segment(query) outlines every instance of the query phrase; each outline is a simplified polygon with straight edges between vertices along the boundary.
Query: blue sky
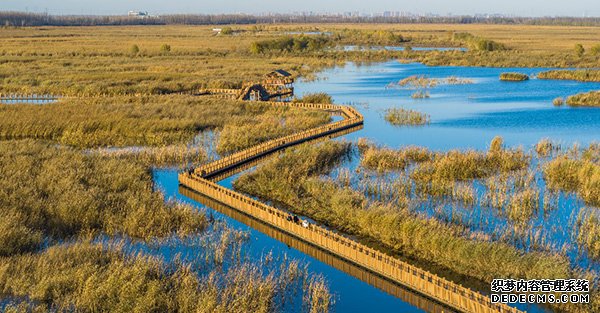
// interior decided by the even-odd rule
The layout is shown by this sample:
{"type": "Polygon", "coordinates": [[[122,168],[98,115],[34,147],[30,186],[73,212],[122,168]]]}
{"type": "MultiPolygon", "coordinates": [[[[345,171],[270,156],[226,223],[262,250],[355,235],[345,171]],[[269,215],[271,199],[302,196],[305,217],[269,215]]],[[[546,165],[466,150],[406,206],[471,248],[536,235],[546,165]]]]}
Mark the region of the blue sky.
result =
{"type": "Polygon", "coordinates": [[[47,11],[54,14],[124,14],[130,10],[138,10],[147,11],[153,14],[178,13],[204,14],[219,13],[255,13],[272,12],[289,13],[299,11],[332,12],[360,11],[366,13],[389,11],[404,11],[416,13],[459,14],[492,13],[512,14],[522,16],[596,16],[600,16],[600,0],[439,0],[305,0],[299,1],[277,0],[168,0],[18,0],[0,0],[0,10],[9,10],[39,12],[47,11]]]}

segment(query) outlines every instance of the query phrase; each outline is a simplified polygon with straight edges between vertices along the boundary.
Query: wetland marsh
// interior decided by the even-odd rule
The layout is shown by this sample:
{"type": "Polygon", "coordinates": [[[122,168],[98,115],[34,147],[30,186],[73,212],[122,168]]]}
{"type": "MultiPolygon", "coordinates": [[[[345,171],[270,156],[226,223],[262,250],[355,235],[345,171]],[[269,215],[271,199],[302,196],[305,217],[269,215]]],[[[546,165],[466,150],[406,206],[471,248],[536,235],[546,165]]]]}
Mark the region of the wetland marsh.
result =
{"type": "MultiPolygon", "coordinates": [[[[233,35],[216,35],[206,26],[5,28],[1,34],[0,75],[4,92],[61,94],[67,97],[51,104],[0,104],[0,132],[3,181],[3,229],[19,226],[3,234],[0,264],[0,288],[7,297],[1,306],[84,309],[101,305],[93,299],[107,297],[105,308],[145,308],[143,297],[156,297],[156,309],[187,311],[199,306],[208,310],[307,311],[401,310],[415,312],[425,310],[423,305],[385,292],[310,254],[281,242],[180,192],[177,172],[276,137],[327,123],[333,118],[322,112],[274,108],[253,103],[197,97],[198,88],[240,88],[245,81],[258,80],[273,69],[284,68],[301,79],[293,86],[299,100],[351,104],[365,116],[365,128],[330,142],[294,149],[220,182],[222,186],[238,188],[358,239],[484,293],[493,275],[544,278],[590,277],[596,283],[598,266],[598,151],[600,108],[553,105],[553,100],[600,90],[600,82],[536,79],[540,73],[567,67],[591,67],[599,61],[596,55],[573,56],[573,42],[564,30],[577,31],[586,47],[598,37],[597,28],[467,25],[352,25],[329,25],[315,32],[316,41],[303,38],[301,25],[232,26],[233,35]],[[106,265],[93,277],[112,280],[99,291],[72,277],[89,277],[88,267],[100,264],[106,265]],[[131,276],[144,276],[131,298],[115,291],[131,276]],[[71,274],[45,283],[43,272],[61,265],[65,257],[74,261],[61,267],[71,274]],[[526,73],[531,79],[516,84],[498,80],[503,72],[526,73]],[[486,251],[498,252],[490,265],[483,260],[486,251]],[[289,48],[281,35],[298,37],[289,48]],[[64,287],[66,283],[81,287],[75,291],[64,287]],[[316,194],[330,195],[320,203],[316,194]],[[248,188],[254,180],[262,185],[248,188]]],[[[549,311],[548,306],[518,306],[532,312],[549,311]]],[[[563,77],[596,77],[591,74],[559,74],[563,77]]],[[[569,307],[559,308],[582,313],[586,308],[569,307]]]]}

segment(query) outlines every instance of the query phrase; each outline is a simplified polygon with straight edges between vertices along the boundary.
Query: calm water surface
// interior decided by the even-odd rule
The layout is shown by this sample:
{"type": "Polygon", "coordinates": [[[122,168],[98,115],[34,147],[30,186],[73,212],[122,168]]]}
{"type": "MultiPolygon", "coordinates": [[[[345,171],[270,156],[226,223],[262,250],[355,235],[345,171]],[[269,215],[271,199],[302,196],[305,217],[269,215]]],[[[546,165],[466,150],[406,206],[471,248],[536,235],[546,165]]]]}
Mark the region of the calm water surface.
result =
{"type": "Polygon", "coordinates": [[[574,143],[586,144],[600,140],[600,108],[585,108],[555,107],[551,104],[553,99],[593,90],[600,90],[600,83],[583,83],[571,81],[558,81],[532,79],[524,82],[500,82],[499,75],[503,72],[514,71],[532,75],[550,69],[458,67],[431,67],[420,64],[403,64],[394,61],[368,66],[349,65],[324,71],[320,76],[323,80],[296,83],[295,92],[299,95],[309,92],[327,92],[339,103],[355,103],[365,117],[365,130],[348,135],[349,140],[364,137],[393,148],[408,145],[420,145],[434,150],[465,149],[486,149],[494,136],[501,135],[508,145],[531,147],[541,139],[546,137],[567,145],[574,143]],[[450,76],[472,79],[475,84],[445,85],[430,89],[431,99],[411,99],[415,90],[386,87],[392,83],[412,75],[426,75],[431,78],[446,78],[450,76]],[[384,121],[383,114],[385,109],[396,107],[411,109],[431,115],[431,124],[424,127],[395,127],[384,121]]]}
{"type": "MultiPolygon", "coordinates": [[[[576,142],[584,144],[599,140],[600,120],[600,110],[587,108],[553,107],[552,99],[600,88],[600,84],[563,81],[544,81],[535,79],[519,83],[505,83],[497,80],[501,72],[512,71],[534,74],[546,69],[510,69],[459,67],[429,67],[419,64],[401,64],[396,61],[359,67],[352,64],[328,70],[321,74],[322,81],[296,83],[295,89],[298,95],[310,92],[326,92],[333,96],[337,103],[351,103],[356,105],[366,118],[364,130],[344,136],[350,140],[366,137],[379,144],[395,147],[410,145],[426,146],[433,150],[466,149],[486,149],[491,139],[498,135],[503,136],[508,145],[530,148],[542,138],[547,137],[566,145],[576,142]],[[439,86],[430,90],[431,99],[413,100],[410,96],[415,90],[388,88],[389,84],[412,75],[426,75],[432,78],[445,78],[449,76],[472,79],[475,84],[439,86]],[[420,127],[395,127],[386,123],[383,118],[384,109],[398,107],[417,110],[431,115],[431,125],[420,127]]],[[[246,248],[249,254],[257,259],[268,253],[283,254],[309,263],[309,271],[324,275],[336,297],[335,312],[421,312],[421,310],[363,282],[255,230],[238,221],[209,208],[204,208],[228,223],[232,228],[249,231],[251,239],[246,248]]],[[[164,191],[166,196],[203,208],[201,204],[178,194],[177,170],[161,169],[153,171],[156,187],[164,191]]],[[[541,218],[542,223],[563,223],[569,220],[568,210],[578,201],[567,198],[549,221],[541,218]]],[[[520,307],[531,312],[544,311],[538,307],[520,307]]],[[[234,177],[221,181],[222,185],[230,187],[234,177]]],[[[497,227],[506,221],[494,219],[498,223],[489,227],[497,227]]],[[[561,240],[566,240],[564,235],[554,235],[561,240]]],[[[356,166],[356,160],[347,166],[356,166]]]]}

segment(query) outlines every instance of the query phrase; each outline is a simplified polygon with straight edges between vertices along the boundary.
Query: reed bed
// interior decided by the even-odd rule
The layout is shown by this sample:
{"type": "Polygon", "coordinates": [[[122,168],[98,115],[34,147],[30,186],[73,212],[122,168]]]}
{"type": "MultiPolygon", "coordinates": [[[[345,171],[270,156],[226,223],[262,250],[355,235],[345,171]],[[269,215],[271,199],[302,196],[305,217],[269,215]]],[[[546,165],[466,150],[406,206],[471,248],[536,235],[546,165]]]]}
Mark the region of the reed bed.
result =
{"type": "Polygon", "coordinates": [[[400,108],[393,108],[385,110],[385,120],[391,124],[395,126],[405,126],[409,125],[414,126],[429,124],[430,122],[430,116],[426,114],[419,112],[411,110],[400,108]]]}
{"type": "Polygon", "coordinates": [[[332,304],[328,288],[322,278],[312,276],[297,263],[280,260],[271,261],[267,264],[245,261],[240,252],[248,234],[222,227],[203,213],[189,206],[165,200],[161,193],[153,190],[152,179],[148,167],[126,155],[87,153],[49,143],[26,140],[0,142],[0,168],[3,174],[0,180],[0,205],[3,217],[0,221],[0,291],[5,299],[17,299],[11,303],[7,302],[7,310],[41,310],[187,312],[207,311],[212,312],[278,312],[283,305],[293,303],[291,294],[306,298],[302,305],[326,313],[332,304]],[[154,246],[168,247],[172,241],[172,251],[195,248],[191,256],[169,255],[169,261],[152,254],[154,246]],[[127,238],[127,242],[110,238],[127,238]]]}
{"type": "Polygon", "coordinates": [[[234,118],[230,118],[219,134],[219,139],[216,148],[218,153],[225,155],[247,148],[268,140],[299,132],[308,129],[328,123],[331,119],[329,114],[321,111],[291,110],[285,108],[280,110],[272,109],[265,113],[257,116],[245,116],[234,118]]]}
{"type": "Polygon", "coordinates": [[[430,95],[428,91],[417,91],[411,95],[411,98],[416,99],[426,99],[430,98],[430,95]]]}
{"type": "Polygon", "coordinates": [[[553,151],[557,150],[558,146],[557,148],[554,143],[549,139],[547,138],[543,138],[536,144],[535,148],[536,154],[537,152],[538,157],[547,157],[552,154],[553,151]]]}
{"type": "MultiPolygon", "coordinates": [[[[330,44],[317,42],[310,44],[312,39],[293,35],[291,47],[269,49],[268,55],[250,53],[254,42],[288,42],[289,36],[282,36],[279,29],[251,30],[245,26],[236,27],[236,36],[214,36],[210,27],[170,26],[135,27],[129,26],[117,27],[23,28],[5,29],[0,39],[3,44],[0,72],[11,74],[2,75],[3,92],[26,94],[59,94],[67,96],[134,95],[193,93],[202,88],[239,88],[244,81],[258,81],[275,68],[289,69],[294,75],[310,75],[321,69],[350,61],[382,61],[392,59],[408,59],[431,65],[461,65],[510,67],[519,66],[574,67],[593,67],[597,65],[597,57],[592,55],[577,57],[571,51],[572,44],[566,50],[560,45],[547,45],[556,41],[557,29],[548,29],[517,41],[513,39],[515,35],[532,31],[534,27],[515,32],[508,26],[497,29],[468,30],[470,34],[463,30],[447,31],[446,26],[437,25],[440,31],[421,31],[393,29],[380,30],[354,25],[332,25],[327,27],[333,34],[329,39],[338,44],[353,44],[358,45],[378,43],[386,45],[410,42],[414,45],[453,46],[471,46],[470,51],[339,51],[328,48],[330,44]],[[512,42],[510,51],[495,49],[501,41],[512,42]],[[135,45],[139,50],[133,55],[130,48],[135,45]],[[540,48],[540,37],[544,42],[544,47],[540,48]],[[122,39],[115,43],[114,37],[122,39]],[[165,46],[171,47],[167,54],[165,46]],[[535,49],[528,48],[533,44],[535,49]]],[[[574,28],[570,31],[594,41],[597,35],[587,29],[574,28]]],[[[561,37],[561,42],[573,42],[570,38],[561,37]]]]}
{"type": "MultiPolygon", "coordinates": [[[[263,199],[267,199],[296,213],[301,214],[341,231],[357,236],[365,242],[381,245],[390,251],[434,263],[458,273],[486,281],[494,277],[578,277],[589,274],[573,268],[568,258],[548,244],[539,232],[526,231],[525,223],[541,209],[552,209],[553,196],[542,193],[537,186],[535,174],[529,170],[529,158],[520,150],[503,149],[501,140],[496,139],[487,153],[464,152],[464,156],[457,157],[457,152],[443,153],[429,161],[406,166],[402,162],[391,163],[390,167],[402,169],[391,181],[385,178],[361,179],[369,175],[366,171],[358,170],[358,177],[351,178],[349,173],[341,171],[336,179],[323,178],[323,165],[312,155],[336,150],[329,146],[338,144],[333,142],[316,147],[306,147],[290,152],[259,167],[255,172],[242,175],[234,184],[235,188],[263,199]],[[443,197],[467,205],[486,204],[469,181],[476,179],[487,181],[494,193],[485,197],[498,199],[489,203],[496,206],[502,215],[515,222],[513,231],[503,227],[496,231],[504,237],[493,240],[495,236],[469,230],[469,225],[461,225],[462,218],[458,215],[449,216],[442,221],[416,212],[415,208],[428,199],[415,198],[414,182],[411,174],[428,162],[434,164],[442,170],[433,176],[441,178],[434,184],[424,184],[444,191],[443,197]],[[475,160],[482,163],[487,170],[480,172],[464,166],[445,166],[446,162],[455,161],[462,165],[463,157],[467,160],[475,160]],[[528,238],[526,243],[522,241],[523,250],[515,247],[519,238],[528,238]],[[290,166],[304,170],[286,171],[290,166]],[[311,171],[311,165],[321,170],[311,171]],[[515,243],[508,243],[510,238],[514,238],[515,243]],[[456,170],[443,170],[445,168],[456,168],[456,170]]],[[[573,312],[585,312],[591,307],[560,306],[561,310],[573,312]]],[[[359,147],[361,153],[369,154],[369,144],[362,140],[359,147]]],[[[389,158],[389,150],[381,154],[389,158]]],[[[439,211],[441,219],[446,213],[439,211]]],[[[379,164],[373,161],[373,168],[379,164]]]]}
{"type": "MultiPolygon", "coordinates": [[[[234,263],[227,267],[222,266],[202,268],[200,274],[194,264],[182,262],[167,263],[158,257],[141,253],[131,254],[123,243],[98,244],[87,241],[78,241],[73,243],[54,246],[42,252],[0,259],[0,290],[15,297],[25,297],[39,310],[119,311],[174,312],[270,312],[281,310],[285,303],[293,304],[292,298],[295,292],[303,296],[301,306],[311,308],[316,312],[328,312],[331,306],[331,296],[322,278],[311,276],[295,262],[266,261],[257,264],[247,263],[234,263]]],[[[12,307],[16,308],[30,306],[22,304],[12,307]]]]}
{"type": "Polygon", "coordinates": [[[405,170],[409,165],[429,161],[434,158],[434,154],[425,148],[421,147],[413,146],[406,147],[400,150],[395,150],[383,147],[377,147],[372,145],[366,144],[361,152],[362,156],[360,165],[366,168],[374,169],[381,172],[391,170],[405,170]]]}
{"type": "Polygon", "coordinates": [[[561,155],[547,163],[544,168],[544,176],[549,188],[569,192],[574,192],[584,200],[588,204],[598,207],[600,207],[600,165],[592,159],[586,158],[571,158],[565,155],[561,155]]]}
{"type": "Polygon", "coordinates": [[[575,95],[567,97],[566,103],[570,106],[577,107],[600,107],[600,91],[594,91],[586,93],[582,93],[575,95]]]}
{"type": "Polygon", "coordinates": [[[475,82],[470,79],[460,78],[455,76],[451,76],[447,78],[430,78],[425,75],[414,75],[404,78],[397,82],[390,83],[386,86],[389,88],[403,88],[417,90],[410,96],[414,99],[425,99],[430,98],[430,94],[428,90],[436,87],[440,85],[456,85],[471,84],[475,82]]]}
{"type": "Polygon", "coordinates": [[[508,72],[506,73],[501,73],[500,78],[501,81],[515,81],[513,82],[524,81],[529,80],[529,76],[521,73],[508,72]]]}
{"type": "Polygon", "coordinates": [[[80,148],[146,146],[165,147],[190,142],[199,132],[227,128],[222,135],[224,142],[221,146],[229,151],[245,147],[249,144],[268,139],[286,132],[301,130],[328,122],[330,117],[325,113],[289,108],[276,108],[265,104],[226,100],[221,100],[184,95],[135,97],[131,96],[109,97],[98,97],[79,99],[69,99],[51,106],[27,105],[0,106],[0,138],[5,140],[27,138],[52,140],[62,144],[80,148]],[[267,133],[273,129],[262,127],[267,134],[249,130],[249,124],[268,125],[267,121],[275,121],[280,124],[274,133],[267,133]],[[239,128],[242,123],[246,128],[239,128]]]}
{"type": "Polygon", "coordinates": [[[431,161],[422,163],[412,172],[412,178],[418,182],[428,183],[436,181],[462,181],[485,178],[498,173],[506,173],[529,167],[529,157],[521,150],[510,150],[499,147],[501,144],[501,138],[497,137],[492,142],[490,149],[487,153],[479,152],[473,150],[464,152],[456,150],[450,151],[435,158],[431,161]]]}
{"type": "MultiPolygon", "coordinates": [[[[428,255],[424,259],[432,260],[459,272],[468,273],[477,278],[492,277],[502,271],[507,274],[519,276],[523,271],[544,272],[559,269],[555,266],[562,263],[560,273],[566,274],[568,261],[563,260],[558,256],[543,255],[536,253],[522,255],[511,247],[498,243],[472,241],[463,238],[464,229],[441,224],[433,220],[426,219],[412,214],[404,208],[381,203],[370,205],[361,194],[349,188],[343,188],[331,181],[318,179],[310,174],[311,170],[308,164],[322,168],[320,163],[313,161],[311,155],[318,152],[307,152],[304,148],[296,152],[287,154],[260,167],[256,172],[243,175],[234,184],[235,188],[263,198],[269,199],[286,205],[295,212],[306,215],[346,232],[371,238],[386,245],[396,251],[401,251],[410,255],[428,255]],[[299,164],[303,171],[295,171],[292,175],[280,173],[291,162],[299,164]],[[553,259],[553,267],[539,267],[531,263],[553,259]],[[481,257],[489,261],[490,255],[504,259],[480,263],[471,261],[477,260],[481,252],[481,257]],[[469,260],[460,261],[461,255],[469,256],[469,260]],[[459,250],[465,253],[455,253],[459,250]],[[454,247],[446,250],[450,246],[454,247]]],[[[322,146],[328,149],[337,143],[330,143],[322,146]]],[[[312,147],[308,150],[318,150],[312,147]]]]}
{"type": "Polygon", "coordinates": [[[584,247],[585,247],[589,254],[596,259],[600,259],[600,219],[597,214],[593,213],[589,213],[585,214],[583,209],[578,216],[577,223],[578,228],[575,233],[578,242],[584,247]]]}
{"type": "Polygon", "coordinates": [[[330,104],[334,103],[333,102],[333,98],[330,95],[326,93],[321,92],[319,93],[310,93],[304,94],[302,98],[292,100],[296,102],[307,103],[330,104]]]}
{"type": "Polygon", "coordinates": [[[118,149],[110,148],[103,148],[91,150],[92,153],[96,153],[104,157],[112,157],[120,159],[127,159],[151,166],[159,167],[174,166],[185,168],[198,166],[207,160],[206,153],[204,147],[187,145],[171,145],[162,147],[131,147],[118,149]]]}
{"type": "Polygon", "coordinates": [[[412,89],[427,89],[434,88],[440,85],[456,85],[473,84],[474,82],[472,79],[456,77],[457,76],[450,76],[446,78],[431,78],[424,75],[414,75],[402,79],[396,83],[392,83],[388,84],[388,87],[400,87],[412,89]]]}
{"type": "Polygon", "coordinates": [[[84,154],[72,149],[55,147],[50,143],[41,143],[30,141],[11,142],[0,142],[0,167],[3,173],[0,183],[4,195],[0,198],[3,214],[7,218],[1,227],[7,231],[2,233],[3,255],[33,251],[40,247],[42,239],[57,240],[90,233],[105,233],[111,235],[121,234],[136,238],[149,239],[155,237],[164,237],[172,234],[189,235],[203,229],[206,225],[205,217],[187,206],[174,203],[167,203],[160,193],[152,191],[152,179],[146,168],[138,163],[90,154],[84,154]]]}
{"type": "Polygon", "coordinates": [[[540,79],[565,80],[572,80],[584,82],[600,82],[600,70],[593,70],[587,69],[585,70],[554,70],[542,72],[536,76],[540,79]]]}

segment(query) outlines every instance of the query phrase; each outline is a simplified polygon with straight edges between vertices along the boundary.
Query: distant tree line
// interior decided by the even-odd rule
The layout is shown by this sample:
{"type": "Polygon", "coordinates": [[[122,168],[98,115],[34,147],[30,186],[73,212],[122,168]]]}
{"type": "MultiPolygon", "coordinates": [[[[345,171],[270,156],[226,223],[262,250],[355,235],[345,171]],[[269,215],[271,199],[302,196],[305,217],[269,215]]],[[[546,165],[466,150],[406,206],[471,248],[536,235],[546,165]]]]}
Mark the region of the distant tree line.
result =
{"type": "Polygon", "coordinates": [[[197,25],[220,24],[260,24],[287,23],[440,23],[463,24],[513,24],[591,26],[600,26],[600,17],[581,18],[575,17],[484,17],[476,16],[420,17],[416,16],[392,17],[377,16],[373,17],[353,17],[337,15],[292,15],[286,14],[258,15],[234,14],[206,15],[184,14],[141,17],[118,16],[114,15],[109,16],[83,15],[51,15],[43,13],[8,12],[0,12],[0,25],[5,26],[90,26],[113,25],[161,25],[174,24],[197,25]]]}

